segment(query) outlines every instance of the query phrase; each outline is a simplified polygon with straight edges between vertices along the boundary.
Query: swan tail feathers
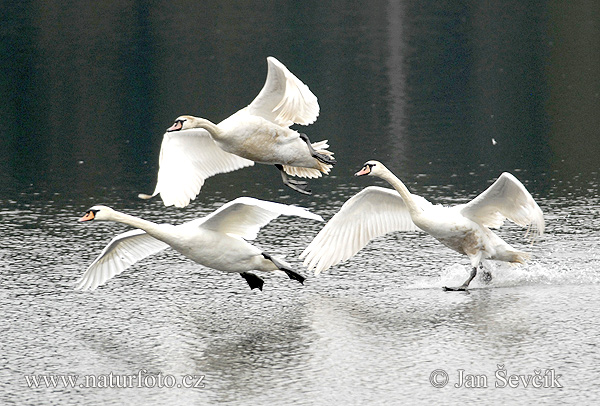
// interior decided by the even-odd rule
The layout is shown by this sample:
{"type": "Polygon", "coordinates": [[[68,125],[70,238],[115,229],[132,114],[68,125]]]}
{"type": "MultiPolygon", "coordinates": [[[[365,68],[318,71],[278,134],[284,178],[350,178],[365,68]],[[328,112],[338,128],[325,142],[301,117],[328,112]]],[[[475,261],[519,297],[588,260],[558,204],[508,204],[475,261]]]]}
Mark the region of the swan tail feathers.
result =
{"type": "Polygon", "coordinates": [[[325,140],[317,142],[311,144],[316,153],[315,157],[317,160],[318,170],[323,173],[328,174],[333,166],[336,164],[336,160],[333,157],[334,153],[328,150],[329,147],[328,140],[325,140]]]}
{"type": "Polygon", "coordinates": [[[509,254],[511,257],[509,261],[512,263],[516,263],[525,264],[531,257],[531,255],[527,253],[519,251],[510,251],[509,254]]]}
{"type": "Polygon", "coordinates": [[[531,259],[531,255],[528,253],[520,251],[513,249],[507,249],[497,253],[489,259],[502,261],[511,263],[516,264],[524,264],[531,259]]]}
{"type": "Polygon", "coordinates": [[[316,168],[299,167],[283,165],[283,169],[287,175],[305,178],[318,178],[325,174],[329,174],[336,161],[333,158],[334,153],[328,150],[329,147],[328,140],[325,140],[317,142],[311,144],[316,154],[321,156],[322,160],[318,158],[316,160],[316,168]]]}
{"type": "Polygon", "coordinates": [[[282,165],[283,169],[285,173],[291,176],[305,178],[318,178],[325,174],[329,173],[329,170],[325,171],[322,171],[319,169],[282,165]]]}

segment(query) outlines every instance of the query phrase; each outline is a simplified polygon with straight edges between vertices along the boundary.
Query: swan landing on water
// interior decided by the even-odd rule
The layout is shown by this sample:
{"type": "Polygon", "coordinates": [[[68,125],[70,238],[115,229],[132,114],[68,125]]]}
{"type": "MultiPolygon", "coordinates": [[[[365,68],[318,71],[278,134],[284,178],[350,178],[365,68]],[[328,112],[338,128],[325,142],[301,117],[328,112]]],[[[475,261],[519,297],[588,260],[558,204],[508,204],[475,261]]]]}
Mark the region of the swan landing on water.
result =
{"type": "Polygon", "coordinates": [[[187,115],[178,117],[164,135],[160,151],[158,179],[153,195],[139,194],[140,198],[146,199],[160,194],[166,206],[184,207],[197,196],[207,178],[220,173],[229,172],[258,163],[275,165],[279,170],[285,185],[303,194],[310,194],[307,182],[289,177],[316,178],[328,173],[336,162],[326,140],[311,144],[307,135],[288,128],[293,124],[308,125],[318,119],[319,107],[316,96],[282,64],[273,57],[269,57],[267,78],[262,90],[249,105],[217,124],[206,119],[187,115]]]}
{"type": "Polygon", "coordinates": [[[158,224],[133,216],[122,213],[105,206],[94,206],[78,221],[107,220],[122,223],[137,228],[114,237],[90,266],[76,284],[76,290],[93,290],[138,261],[169,247],[174,249],[183,255],[204,266],[225,272],[238,273],[246,280],[251,289],[257,288],[262,290],[263,280],[249,271],[255,270],[266,272],[280,270],[286,273],[289,278],[303,283],[305,278],[292,270],[286,262],[260,250],[246,241],[255,239],[260,229],[274,219],[281,215],[296,216],[321,221],[321,217],[302,208],[245,197],[241,197],[223,205],[218,210],[204,217],[180,225],[158,224]]]}
{"type": "Polygon", "coordinates": [[[432,204],[422,197],[410,193],[406,186],[380,162],[369,160],[355,176],[371,175],[379,177],[392,185],[395,190],[372,186],[366,188],[348,200],[317,235],[300,256],[309,270],[315,269],[315,275],[352,257],[373,238],[394,231],[410,231],[421,230],[428,233],[446,246],[470,259],[472,268],[469,278],[459,287],[444,287],[444,290],[454,290],[465,291],[477,273],[477,267],[486,259],[517,263],[523,263],[530,257],[527,253],[516,250],[489,229],[501,227],[506,218],[523,227],[532,226],[531,237],[543,234],[545,225],[542,211],[521,182],[511,174],[505,172],[486,190],[467,204],[448,207],[432,204]]]}

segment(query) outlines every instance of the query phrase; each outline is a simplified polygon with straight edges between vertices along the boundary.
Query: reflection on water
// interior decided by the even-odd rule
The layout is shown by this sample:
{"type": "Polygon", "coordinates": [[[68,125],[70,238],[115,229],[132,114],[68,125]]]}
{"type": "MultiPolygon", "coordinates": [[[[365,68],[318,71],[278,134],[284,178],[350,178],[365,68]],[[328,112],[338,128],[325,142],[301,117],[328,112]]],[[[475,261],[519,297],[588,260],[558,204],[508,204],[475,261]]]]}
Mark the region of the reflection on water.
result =
{"type": "MultiPolygon", "coordinates": [[[[0,236],[0,307],[0,396],[3,404],[249,404],[308,404],[479,403],[592,403],[597,400],[598,328],[599,241],[598,157],[598,12],[578,5],[462,2],[377,1],[365,9],[348,3],[331,10],[324,2],[298,2],[276,7],[215,2],[170,2],[54,5],[46,2],[12,2],[3,6],[0,90],[0,203],[3,232],[0,236]],[[528,265],[487,264],[495,277],[489,285],[476,278],[470,293],[448,294],[439,287],[463,282],[468,271],[467,261],[422,233],[392,234],[376,239],[355,257],[318,278],[309,275],[304,287],[279,275],[266,275],[265,292],[250,291],[241,277],[205,269],[168,250],[139,263],[94,292],[74,292],[73,284],[109,240],[128,227],[110,223],[83,225],[76,221],[87,207],[102,203],[150,220],[178,224],[207,214],[240,194],[303,206],[329,219],[351,195],[378,180],[351,177],[367,159],[382,159],[412,190],[435,203],[458,204],[474,198],[505,170],[514,173],[530,190],[546,215],[547,233],[529,246],[520,227],[506,226],[498,233],[515,247],[533,253],[528,265]],[[339,163],[330,176],[311,182],[314,196],[298,195],[282,188],[277,170],[261,165],[208,179],[200,196],[185,210],[164,207],[159,200],[141,201],[135,197],[154,188],[161,135],[174,118],[187,112],[218,121],[248,104],[264,83],[267,55],[278,57],[317,94],[322,109],[317,123],[302,129],[315,139],[329,139],[339,163]],[[204,389],[117,388],[26,388],[25,374],[138,374],[141,369],[147,374],[204,375],[204,389]],[[500,363],[513,375],[554,368],[564,389],[495,389],[493,376],[500,363]],[[491,387],[475,390],[453,388],[458,370],[487,376],[491,387]],[[435,389],[428,379],[436,368],[449,372],[448,386],[435,389]]],[[[281,217],[263,229],[255,244],[283,256],[303,274],[298,255],[323,225],[281,217]]]]}
{"type": "MultiPolygon", "coordinates": [[[[5,380],[12,387],[24,388],[23,375],[36,373],[109,374],[135,375],[141,370],[179,377],[188,374],[205,375],[204,389],[173,390],[99,389],[24,390],[6,399],[35,402],[56,396],[63,404],[79,404],[82,400],[113,404],[126,402],[187,403],[201,401],[215,403],[285,403],[312,404],[317,399],[338,404],[381,403],[412,400],[414,396],[441,403],[450,395],[459,399],[499,402],[511,399],[514,393],[490,389],[466,393],[455,388],[435,389],[429,384],[429,374],[436,369],[448,370],[453,385],[458,370],[487,375],[492,387],[497,364],[503,364],[513,374],[531,374],[536,369],[555,369],[562,377],[563,390],[519,391],[520,399],[592,400],[586,382],[594,379],[598,356],[594,349],[599,343],[594,333],[599,327],[596,316],[599,255],[596,250],[598,238],[585,229],[598,228],[597,222],[589,218],[589,207],[600,207],[598,199],[586,199],[583,206],[571,205],[562,210],[554,199],[538,199],[545,212],[553,205],[556,214],[548,219],[549,231],[535,246],[527,246],[521,229],[509,227],[499,233],[518,247],[533,252],[534,259],[526,267],[489,263],[495,279],[488,285],[476,278],[469,294],[441,292],[440,286],[461,282],[468,272],[468,262],[421,233],[394,234],[376,239],[358,255],[318,278],[310,276],[303,287],[277,275],[266,275],[265,292],[250,291],[240,277],[205,269],[168,250],[141,262],[93,293],[73,291],[72,285],[110,238],[125,228],[118,224],[100,223],[85,226],[76,222],[83,209],[59,198],[50,206],[3,201],[3,220],[11,226],[2,237],[3,288],[0,295],[6,315],[0,322],[5,380]]],[[[302,269],[297,256],[321,226],[283,217],[264,228],[256,243],[286,256],[295,267],[302,269]]],[[[165,210],[158,204],[115,199],[115,206],[123,205],[151,220],[165,217],[165,210]]],[[[327,219],[354,190],[345,187],[332,191],[333,200],[318,199],[319,209],[327,219]]],[[[188,213],[176,222],[214,210],[211,206],[195,214],[188,213]]]]}

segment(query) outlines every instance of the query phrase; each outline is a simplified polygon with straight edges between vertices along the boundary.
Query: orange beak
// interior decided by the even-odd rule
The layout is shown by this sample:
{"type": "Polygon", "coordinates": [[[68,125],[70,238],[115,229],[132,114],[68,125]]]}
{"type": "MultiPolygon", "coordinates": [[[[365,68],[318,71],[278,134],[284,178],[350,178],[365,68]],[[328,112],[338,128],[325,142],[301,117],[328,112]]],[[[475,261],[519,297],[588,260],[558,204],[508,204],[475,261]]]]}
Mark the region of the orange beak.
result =
{"type": "Polygon", "coordinates": [[[170,127],[166,130],[168,132],[177,131],[182,129],[182,121],[178,120],[170,127]]]}
{"type": "Polygon", "coordinates": [[[95,216],[93,212],[92,211],[88,211],[83,217],[78,220],[80,222],[89,221],[94,220],[95,216]]]}
{"type": "Polygon", "coordinates": [[[356,173],[355,172],[355,176],[359,176],[368,175],[370,173],[370,169],[369,166],[364,166],[361,170],[356,173]]]}

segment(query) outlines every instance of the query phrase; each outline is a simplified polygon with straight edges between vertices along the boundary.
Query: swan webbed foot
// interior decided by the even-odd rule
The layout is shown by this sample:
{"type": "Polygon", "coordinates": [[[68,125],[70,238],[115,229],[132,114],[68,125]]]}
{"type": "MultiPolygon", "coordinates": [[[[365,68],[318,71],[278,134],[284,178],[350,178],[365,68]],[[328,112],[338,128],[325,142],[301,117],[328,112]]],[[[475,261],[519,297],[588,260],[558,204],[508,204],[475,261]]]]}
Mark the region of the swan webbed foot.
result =
{"type": "Polygon", "coordinates": [[[251,273],[245,272],[241,272],[240,274],[246,281],[252,290],[256,288],[257,288],[261,291],[263,290],[264,280],[259,277],[251,273]]]}
{"type": "Polygon", "coordinates": [[[470,274],[469,278],[461,285],[457,287],[448,287],[444,286],[442,289],[445,291],[467,291],[468,287],[470,283],[475,277],[477,273],[477,267],[473,267],[470,274]]]}
{"type": "Polygon", "coordinates": [[[444,286],[443,288],[442,286],[443,291],[461,291],[468,292],[468,288],[467,286],[451,287],[444,286]]]}
{"type": "Polygon", "coordinates": [[[288,276],[289,278],[293,280],[297,280],[299,282],[303,285],[304,283],[305,277],[291,270],[286,269],[282,269],[288,276]]]}
{"type": "Polygon", "coordinates": [[[285,173],[282,165],[276,164],[277,169],[280,171],[283,183],[290,188],[302,194],[311,195],[312,193],[310,189],[308,189],[309,185],[308,182],[291,178],[285,173]]]}
{"type": "Polygon", "coordinates": [[[289,278],[293,280],[296,280],[302,284],[304,284],[304,280],[307,279],[301,275],[290,269],[284,264],[275,258],[270,255],[270,254],[263,252],[262,254],[264,258],[271,261],[277,268],[286,273],[289,278]]]}
{"type": "Polygon", "coordinates": [[[313,147],[307,135],[303,133],[299,133],[300,139],[301,139],[306,142],[307,145],[310,153],[312,157],[325,164],[332,165],[332,166],[336,164],[337,162],[333,157],[323,154],[317,152],[313,147]]]}
{"type": "Polygon", "coordinates": [[[293,179],[288,178],[287,181],[284,181],[284,184],[290,188],[298,192],[303,194],[310,195],[312,194],[311,190],[308,188],[309,186],[308,182],[299,180],[293,179]]]}

